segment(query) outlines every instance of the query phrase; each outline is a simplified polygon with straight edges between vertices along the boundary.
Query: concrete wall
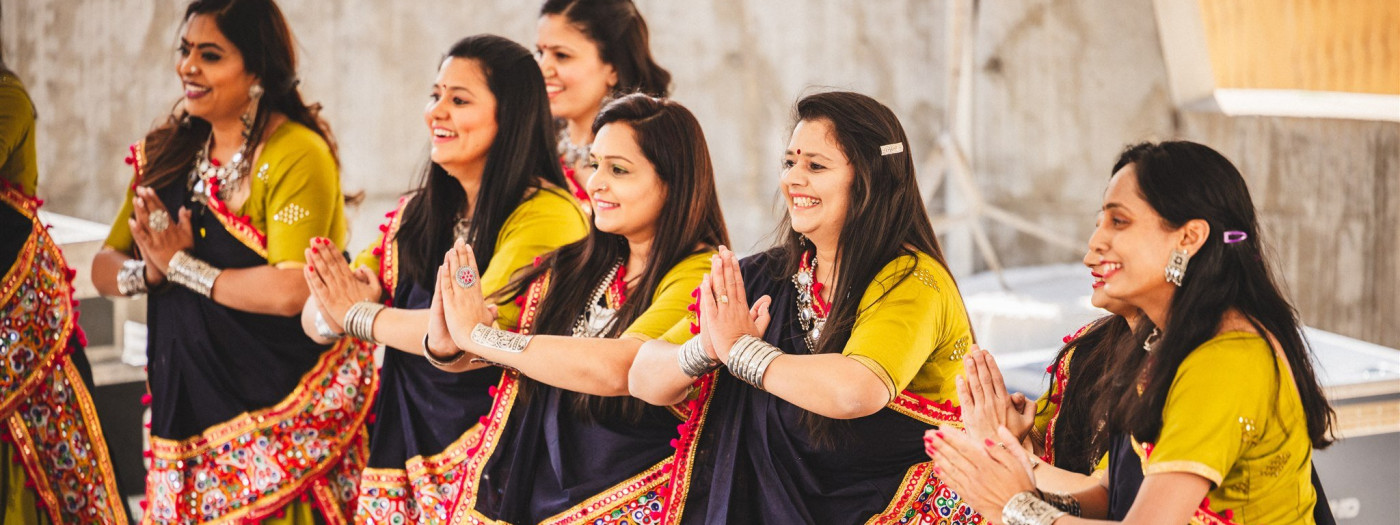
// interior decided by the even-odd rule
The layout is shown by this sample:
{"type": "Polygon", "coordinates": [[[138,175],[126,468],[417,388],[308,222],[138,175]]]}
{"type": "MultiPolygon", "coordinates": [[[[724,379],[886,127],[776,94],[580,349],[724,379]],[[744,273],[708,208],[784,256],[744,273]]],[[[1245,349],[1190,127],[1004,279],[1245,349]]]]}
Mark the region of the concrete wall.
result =
{"type": "MultiPolygon", "coordinates": [[[[1212,143],[1240,165],[1251,181],[1291,293],[1309,324],[1391,346],[1400,346],[1397,226],[1400,124],[1245,118],[1179,112],[1172,107],[1150,0],[1027,0],[982,3],[975,47],[970,151],[979,187],[990,201],[1077,240],[1086,239],[1112,162],[1124,143],[1185,137],[1212,143]]],[[[765,245],[777,215],[776,180],[792,104],[801,94],[824,86],[862,91],[890,105],[904,122],[916,160],[930,153],[944,125],[945,2],[928,0],[752,2],[637,0],[653,31],[653,51],[674,76],[674,96],[693,110],[705,128],[719,178],[721,199],[738,249],[765,245]]],[[[120,161],[130,143],[170,110],[179,94],[172,66],[182,2],[167,0],[0,0],[5,58],[30,87],[40,113],[41,192],[54,211],[109,222],[131,172],[120,161]]],[[[301,45],[303,87],[310,100],[321,101],[340,141],[345,187],[367,190],[371,198],[358,215],[354,246],[363,246],[375,220],[412,181],[426,152],[421,113],[440,53],[461,36],[488,31],[533,43],[535,12],[530,3],[511,0],[460,2],[317,2],[285,0],[282,5],[301,45]]],[[[1003,227],[991,226],[991,238],[1006,263],[1015,265],[1076,261],[1082,253],[1043,245],[1003,227]]],[[[974,261],[965,243],[950,242],[951,259],[974,261]]],[[[936,206],[963,198],[940,193],[936,206]]]]}

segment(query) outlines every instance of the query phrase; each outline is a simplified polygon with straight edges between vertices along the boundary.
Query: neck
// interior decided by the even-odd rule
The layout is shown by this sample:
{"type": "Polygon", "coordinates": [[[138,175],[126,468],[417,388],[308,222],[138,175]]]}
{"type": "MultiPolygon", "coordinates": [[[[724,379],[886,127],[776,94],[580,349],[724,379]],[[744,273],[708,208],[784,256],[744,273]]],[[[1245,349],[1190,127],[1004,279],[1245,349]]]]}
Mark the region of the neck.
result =
{"type": "Polygon", "coordinates": [[[566,129],[570,142],[576,146],[580,146],[590,144],[593,139],[591,128],[593,121],[599,111],[595,110],[589,112],[584,116],[566,120],[566,129]]]}
{"type": "Polygon", "coordinates": [[[653,239],[652,235],[642,235],[627,238],[629,250],[628,260],[626,261],[627,269],[627,275],[631,277],[640,276],[646,269],[653,239]]]}
{"type": "Polygon", "coordinates": [[[474,169],[467,169],[456,171],[449,171],[448,173],[461,184],[465,194],[464,212],[466,217],[470,218],[473,213],[475,204],[478,202],[477,198],[479,194],[484,166],[479,166],[474,169]]]}
{"type": "Polygon", "coordinates": [[[824,295],[830,295],[835,288],[838,266],[836,256],[837,251],[835,246],[828,246],[824,243],[813,241],[816,251],[815,256],[816,271],[814,277],[817,281],[824,284],[823,289],[824,295]]]}
{"type": "Polygon", "coordinates": [[[1160,297],[1155,297],[1149,302],[1150,304],[1142,308],[1143,314],[1157,327],[1163,330],[1167,330],[1168,315],[1173,296],[1174,290],[1170,290],[1164,293],[1159,293],[1160,297]]]}
{"type": "Polygon", "coordinates": [[[212,139],[211,154],[215,150],[232,152],[234,148],[241,148],[245,141],[242,135],[244,129],[241,120],[237,118],[210,121],[212,139]]]}

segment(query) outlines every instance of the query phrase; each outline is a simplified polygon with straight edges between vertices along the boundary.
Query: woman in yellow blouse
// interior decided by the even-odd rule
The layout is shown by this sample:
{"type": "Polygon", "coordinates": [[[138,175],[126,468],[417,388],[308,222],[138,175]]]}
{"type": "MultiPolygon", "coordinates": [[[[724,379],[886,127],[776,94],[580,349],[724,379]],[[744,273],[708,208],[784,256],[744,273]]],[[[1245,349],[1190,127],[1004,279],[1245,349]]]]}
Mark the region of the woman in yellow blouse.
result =
{"type": "Polygon", "coordinates": [[[519,371],[503,378],[478,451],[471,459],[465,482],[475,494],[458,508],[457,517],[521,524],[647,523],[660,512],[669,458],[681,407],[653,407],[627,395],[627,373],[638,348],[687,316],[694,290],[710,267],[710,256],[727,240],[705,139],[695,116],[675,102],[634,93],[605,106],[593,124],[596,135],[591,162],[594,169],[586,184],[596,208],[590,236],[548,255],[499,295],[518,298],[519,307],[502,311],[502,315],[519,317],[520,335],[489,327],[493,319],[477,287],[462,288],[454,276],[471,264],[470,249],[464,245],[448,257],[439,275],[429,347],[441,368],[460,371],[480,366],[465,358],[469,354],[519,371]]]}
{"type": "Polygon", "coordinates": [[[148,376],[152,417],[145,520],[153,523],[264,519],[290,512],[287,520],[345,522],[355,478],[364,461],[351,452],[364,435],[354,431],[366,417],[372,387],[372,357],[366,349],[343,345],[329,349],[303,335],[296,315],[310,293],[302,277],[303,247],[316,237],[343,238],[345,231],[342,196],[332,136],[297,90],[292,36],[277,6],[269,0],[198,0],[187,7],[175,71],[184,91],[178,112],[131,148],[135,177],[103,249],[93,261],[93,282],[103,294],[128,296],[148,292],[148,376]]]}
{"type": "MultiPolygon", "coordinates": [[[[1108,414],[1104,431],[1110,435],[1109,473],[1102,485],[1072,494],[1047,494],[1035,491],[1024,452],[1018,447],[1001,447],[992,438],[979,443],[952,431],[934,437],[935,462],[958,492],[991,519],[1013,525],[1093,522],[1080,516],[1132,523],[1313,523],[1317,494],[1311,479],[1311,449],[1328,446],[1333,413],[1319,386],[1293,310],[1279,292],[1264,261],[1254,207],[1242,177],[1229,161],[1206,146],[1185,141],[1131,146],[1120,157],[1105,195],[1102,219],[1088,246],[1099,258],[1105,293],[1138,309],[1156,328],[1118,351],[1126,352],[1110,371],[1113,386],[1100,393],[1093,413],[1108,414]]],[[[1004,428],[998,434],[1005,440],[1015,439],[1004,428]]]]}
{"type": "Polygon", "coordinates": [[[662,518],[667,523],[849,523],[922,516],[968,520],[971,513],[933,476],[917,442],[929,427],[957,423],[953,377],[961,367],[960,356],[972,342],[967,315],[919,197],[907,137],[893,112],[873,99],[856,93],[832,92],[807,96],[796,104],[797,121],[783,158],[781,188],[787,207],[783,245],[742,261],[722,247],[699,291],[699,327],[687,319],[661,339],[643,345],[628,375],[631,394],[660,406],[691,400],[691,415],[681,429],[662,518]],[[709,372],[722,362],[730,373],[709,372]]]}
{"type": "Polygon", "coordinates": [[[472,282],[490,293],[504,287],[518,270],[529,267],[535,258],[585,236],[587,225],[579,205],[569,194],[553,148],[549,108],[541,73],[528,49],[495,35],[476,35],[456,42],[441,61],[424,114],[424,135],[431,140],[430,161],[419,188],[403,200],[382,228],[383,234],[354,260],[355,270],[347,265],[336,242],[321,238],[304,251],[310,262],[304,276],[314,293],[303,309],[303,330],[324,342],[344,335],[386,346],[368,451],[369,467],[361,477],[355,521],[374,523],[444,522],[460,494],[463,462],[481,435],[479,421],[493,402],[488,392],[501,379],[501,369],[487,366],[460,375],[439,370],[423,358],[438,264],[457,238],[478,247],[475,262],[484,273],[471,275],[472,282]]]}

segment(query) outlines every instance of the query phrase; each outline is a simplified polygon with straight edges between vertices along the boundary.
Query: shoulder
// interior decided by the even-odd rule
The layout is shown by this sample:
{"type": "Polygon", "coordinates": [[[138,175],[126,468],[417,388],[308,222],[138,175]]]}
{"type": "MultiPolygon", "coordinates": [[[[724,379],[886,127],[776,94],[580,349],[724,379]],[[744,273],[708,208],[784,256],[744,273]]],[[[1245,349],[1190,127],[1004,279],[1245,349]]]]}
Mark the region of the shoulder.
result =
{"type": "Polygon", "coordinates": [[[764,273],[775,274],[779,273],[787,262],[786,257],[786,250],[780,246],[740,259],[740,268],[742,277],[747,281],[752,277],[764,273]]]}
{"type": "Polygon", "coordinates": [[[950,290],[953,282],[952,276],[945,267],[932,257],[922,252],[900,255],[886,264],[876,275],[869,287],[881,293],[906,286],[921,289],[932,289],[937,292],[950,290]]]}
{"type": "Polygon", "coordinates": [[[667,273],[668,276],[674,275],[677,276],[693,273],[704,273],[709,271],[711,258],[717,252],[714,249],[706,248],[689,255],[685,257],[673,266],[667,273]]]}
{"type": "Polygon", "coordinates": [[[547,215],[562,215],[583,217],[581,209],[575,199],[564,190],[553,187],[544,187],[531,192],[512,213],[511,216],[540,214],[547,215]]]}
{"type": "Polygon", "coordinates": [[[1273,350],[1265,339],[1256,334],[1247,332],[1226,332],[1216,336],[1196,348],[1183,360],[1176,373],[1174,384],[1188,383],[1193,385],[1208,384],[1217,389],[1225,389],[1239,394],[1266,388],[1275,381],[1277,370],[1273,350]]]}
{"type": "Polygon", "coordinates": [[[329,144],[315,131],[300,123],[289,120],[280,125],[270,136],[264,149],[264,157],[269,161],[284,158],[293,158],[305,155],[323,156],[327,159],[333,159],[329,144]]]}

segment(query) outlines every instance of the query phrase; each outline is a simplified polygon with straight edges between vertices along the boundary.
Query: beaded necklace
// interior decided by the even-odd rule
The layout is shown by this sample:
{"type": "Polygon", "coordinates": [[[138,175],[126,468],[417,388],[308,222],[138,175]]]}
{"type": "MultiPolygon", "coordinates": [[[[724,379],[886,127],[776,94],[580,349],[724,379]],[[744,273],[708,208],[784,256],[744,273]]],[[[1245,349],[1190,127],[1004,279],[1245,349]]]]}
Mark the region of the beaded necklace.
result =
{"type": "Polygon", "coordinates": [[[618,308],[625,302],[626,284],[625,280],[626,268],[623,261],[619,260],[603,275],[608,276],[601,281],[591,296],[584,311],[578,317],[573,330],[573,337],[599,337],[612,327],[618,308]],[[608,291],[612,291],[616,300],[616,304],[610,304],[606,300],[608,291]]]}

